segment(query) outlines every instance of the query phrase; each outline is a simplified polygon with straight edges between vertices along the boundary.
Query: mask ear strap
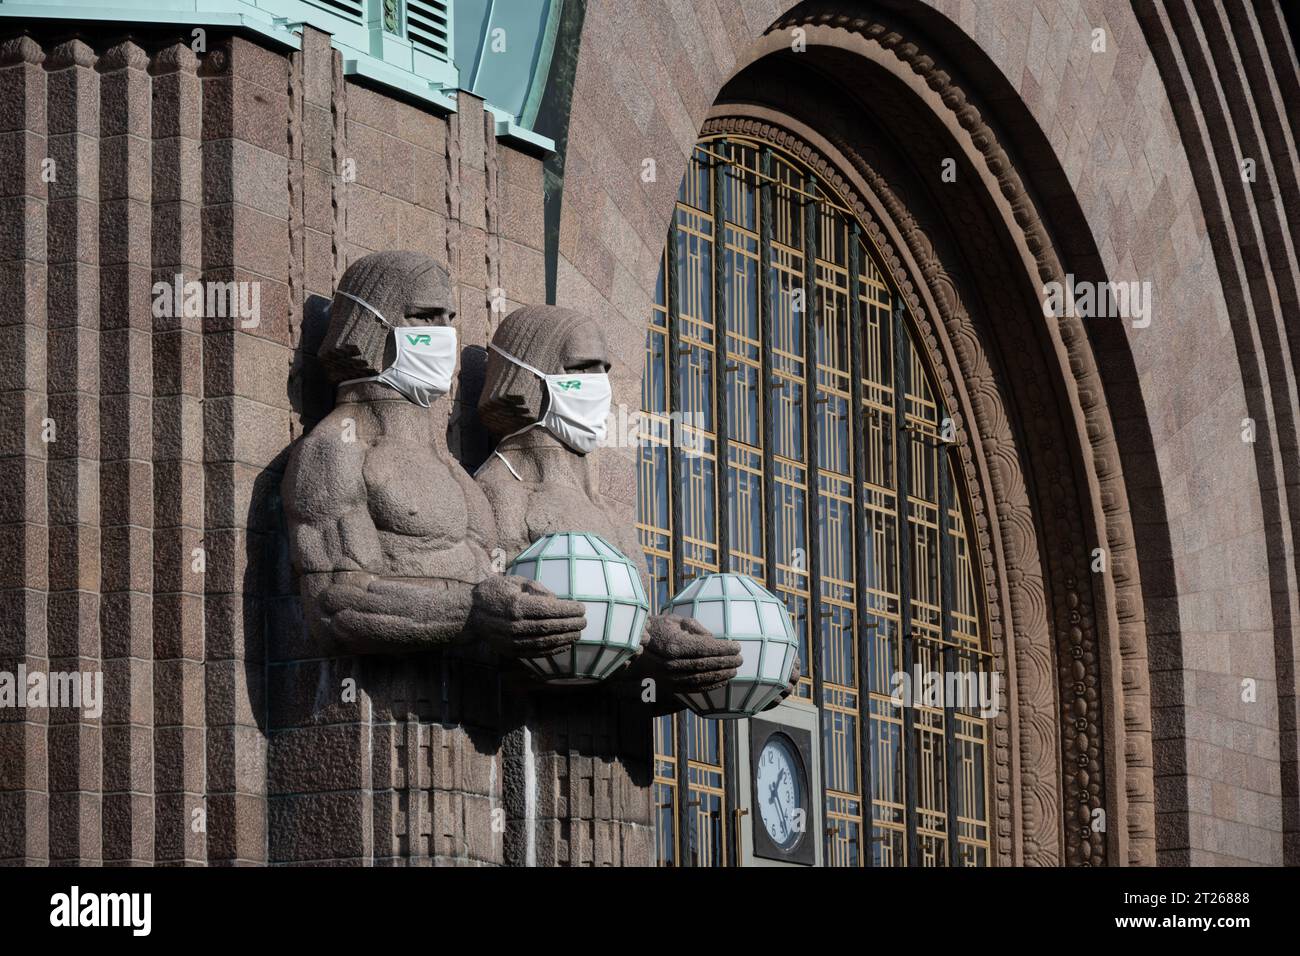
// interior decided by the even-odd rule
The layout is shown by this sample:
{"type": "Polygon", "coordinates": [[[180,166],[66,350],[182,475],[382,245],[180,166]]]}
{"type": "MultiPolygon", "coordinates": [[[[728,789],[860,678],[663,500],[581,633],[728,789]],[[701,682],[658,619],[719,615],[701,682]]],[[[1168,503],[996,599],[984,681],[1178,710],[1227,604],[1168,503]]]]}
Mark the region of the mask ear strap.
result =
{"type": "MultiPolygon", "coordinates": [[[[497,352],[509,361],[533,373],[545,382],[547,378],[546,374],[530,364],[525,362],[506,351],[490,341],[489,348],[497,352]]],[[[507,440],[540,425],[542,421],[535,421],[503,437],[498,443],[497,448],[507,440]]],[[[523,480],[517,471],[499,450],[494,450],[492,454],[501,459],[513,476],[518,480],[523,480]]],[[[486,465],[486,461],[475,474],[475,477],[486,465]]]]}
{"type": "MultiPolygon", "coordinates": [[[[389,329],[395,331],[395,327],[391,325],[377,309],[361,298],[345,291],[339,290],[336,294],[343,296],[357,303],[372,313],[389,329]]],[[[375,381],[382,381],[382,373],[379,375],[369,376],[347,380],[338,384],[337,389],[353,384],[375,381]]],[[[394,341],[399,352],[401,347],[400,341],[394,341]]]]}
{"type": "Polygon", "coordinates": [[[506,466],[511,473],[518,481],[522,481],[522,478],[509,461],[498,451],[494,451],[494,455],[499,458],[506,466]]]}
{"type": "Polygon", "coordinates": [[[359,297],[350,293],[341,290],[336,293],[352,300],[371,312],[389,329],[395,329],[395,327],[375,308],[367,302],[359,297]]]}
{"type": "MultiPolygon", "coordinates": [[[[540,422],[533,422],[517,430],[502,437],[492,454],[501,459],[511,473],[517,480],[522,481],[521,477],[517,471],[499,450],[500,445],[510,438],[514,437],[540,425],[540,422]]],[[[482,471],[491,460],[491,455],[475,472],[473,477],[477,478],[478,474],[482,471]]]]}
{"type": "Polygon", "coordinates": [[[544,380],[547,378],[546,374],[535,367],[514,356],[502,349],[494,343],[489,343],[489,348],[497,352],[510,361],[531,372],[544,380]]]}
{"type": "Polygon", "coordinates": [[[381,380],[380,375],[375,375],[347,380],[339,383],[336,388],[340,389],[346,386],[354,384],[381,380]]]}

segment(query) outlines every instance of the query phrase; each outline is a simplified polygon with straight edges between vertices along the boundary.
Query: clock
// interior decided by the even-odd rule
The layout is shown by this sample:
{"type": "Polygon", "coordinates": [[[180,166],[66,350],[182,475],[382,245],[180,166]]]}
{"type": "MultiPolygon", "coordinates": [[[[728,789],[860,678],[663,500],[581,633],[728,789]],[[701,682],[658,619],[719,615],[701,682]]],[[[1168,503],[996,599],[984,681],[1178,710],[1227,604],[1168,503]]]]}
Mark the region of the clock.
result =
{"type": "Polygon", "coordinates": [[[778,849],[787,850],[793,848],[803,836],[807,825],[806,797],[800,762],[792,741],[784,734],[778,732],[770,735],[760,752],[755,777],[755,785],[759,819],[770,840],[778,849]]]}
{"type": "Polygon", "coordinates": [[[799,727],[774,723],[755,718],[750,721],[753,849],[756,856],[786,862],[811,864],[815,862],[814,814],[810,801],[809,774],[812,734],[799,727]]]}

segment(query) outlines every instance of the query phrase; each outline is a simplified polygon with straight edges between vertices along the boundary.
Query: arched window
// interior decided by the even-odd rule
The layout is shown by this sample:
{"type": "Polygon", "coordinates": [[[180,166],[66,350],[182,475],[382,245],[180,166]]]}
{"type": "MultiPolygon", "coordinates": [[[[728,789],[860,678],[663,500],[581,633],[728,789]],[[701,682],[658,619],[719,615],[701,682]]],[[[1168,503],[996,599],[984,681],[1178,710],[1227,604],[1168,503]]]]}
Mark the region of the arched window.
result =
{"type": "MultiPolygon", "coordinates": [[[[771,143],[734,136],[701,140],[688,165],[668,237],[647,339],[639,477],[639,526],[659,606],[696,574],[723,569],[748,573],[785,599],[800,637],[802,674],[797,695],[819,710],[822,860],[829,865],[987,865],[990,859],[988,780],[989,719],[969,696],[959,705],[922,694],[932,675],[987,675],[988,665],[979,564],[970,560],[963,481],[926,351],[915,346],[907,310],[854,215],[803,164],[771,143]],[[897,673],[919,673],[909,708],[895,699],[897,673]]],[[[734,722],[703,719],[688,711],[656,720],[654,793],[661,865],[730,865],[740,857],[736,734],[734,722]]]]}

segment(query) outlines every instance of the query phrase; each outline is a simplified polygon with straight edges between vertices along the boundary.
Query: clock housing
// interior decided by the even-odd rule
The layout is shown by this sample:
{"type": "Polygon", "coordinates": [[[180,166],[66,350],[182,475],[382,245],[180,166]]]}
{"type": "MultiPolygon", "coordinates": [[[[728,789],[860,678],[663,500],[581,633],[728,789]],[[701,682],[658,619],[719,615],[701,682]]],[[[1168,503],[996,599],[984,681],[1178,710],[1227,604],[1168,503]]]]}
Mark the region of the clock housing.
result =
{"type": "Polygon", "coordinates": [[[750,810],[747,817],[752,838],[752,851],[755,857],[790,864],[815,865],[817,844],[819,839],[820,789],[816,782],[812,731],[806,727],[754,717],[749,722],[749,756],[750,810]],[[789,832],[782,825],[790,821],[793,809],[803,810],[803,832],[789,832]]]}

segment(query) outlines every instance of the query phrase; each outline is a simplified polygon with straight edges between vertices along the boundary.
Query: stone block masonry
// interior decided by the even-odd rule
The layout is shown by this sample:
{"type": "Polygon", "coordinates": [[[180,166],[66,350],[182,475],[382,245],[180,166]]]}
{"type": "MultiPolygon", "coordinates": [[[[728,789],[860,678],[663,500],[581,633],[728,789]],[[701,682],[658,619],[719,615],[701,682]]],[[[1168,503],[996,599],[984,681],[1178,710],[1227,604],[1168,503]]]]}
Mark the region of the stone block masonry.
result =
{"type": "MultiPolygon", "coordinates": [[[[444,698],[446,666],[434,656],[404,663],[415,677],[395,682],[391,664],[325,657],[305,637],[285,549],[277,489],[288,449],[333,403],[314,356],[335,282],[352,259],[378,249],[416,249],[448,264],[455,286],[462,344],[484,346],[500,310],[544,300],[542,160],[499,144],[481,101],[465,93],[446,117],[345,79],[327,35],[306,27],[300,52],[286,53],[242,37],[209,35],[208,50],[197,55],[180,33],[105,43],[17,35],[0,42],[1,288],[6,307],[0,320],[0,470],[6,486],[0,528],[0,670],[103,670],[107,704],[99,721],[74,710],[0,712],[0,863],[502,863],[505,839],[491,812],[502,806],[503,757],[478,745],[444,698]],[[252,325],[230,315],[153,314],[152,288],[182,281],[256,283],[261,313],[252,325]],[[346,677],[358,677],[358,698],[342,702],[346,677]]],[[[491,737],[502,733],[496,672],[470,668],[464,720],[491,737]]]]}

